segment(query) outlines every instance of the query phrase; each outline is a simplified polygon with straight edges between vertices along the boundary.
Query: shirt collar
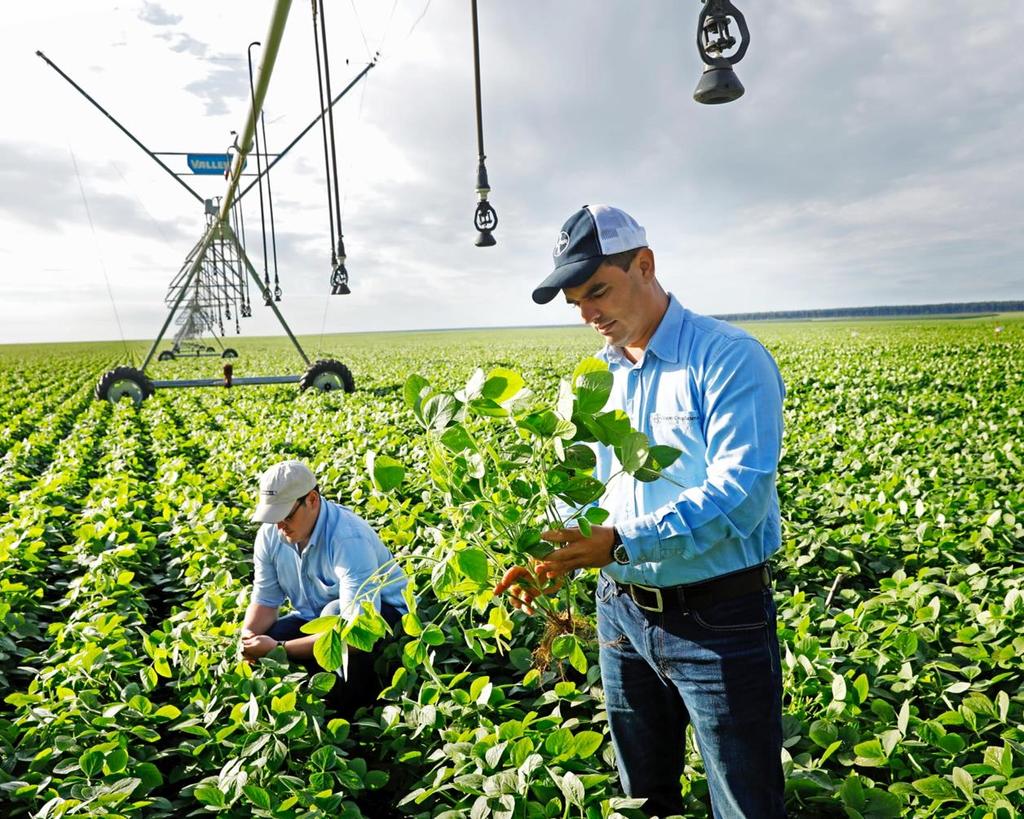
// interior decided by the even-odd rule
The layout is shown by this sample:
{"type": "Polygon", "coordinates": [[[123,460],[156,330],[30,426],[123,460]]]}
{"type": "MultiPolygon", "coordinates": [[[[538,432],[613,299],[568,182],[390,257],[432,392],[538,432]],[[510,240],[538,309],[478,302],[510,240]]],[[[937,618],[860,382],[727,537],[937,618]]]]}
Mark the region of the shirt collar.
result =
{"type": "MultiPolygon", "coordinates": [[[[679,363],[679,340],[680,332],[685,316],[685,311],[674,296],[670,292],[668,307],[646,348],[644,355],[651,354],[668,363],[679,363]]],[[[625,356],[622,348],[606,345],[605,354],[609,363],[621,366],[633,366],[625,356]]]]}

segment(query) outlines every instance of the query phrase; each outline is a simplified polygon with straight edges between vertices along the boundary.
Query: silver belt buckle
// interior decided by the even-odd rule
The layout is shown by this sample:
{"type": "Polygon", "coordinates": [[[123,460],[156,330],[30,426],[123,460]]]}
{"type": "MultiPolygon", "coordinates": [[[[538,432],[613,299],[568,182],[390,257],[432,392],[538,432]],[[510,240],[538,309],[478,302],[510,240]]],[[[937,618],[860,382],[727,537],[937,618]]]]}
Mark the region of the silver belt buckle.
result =
{"type": "Polygon", "coordinates": [[[638,584],[630,584],[632,598],[638,607],[644,610],[656,613],[663,613],[663,601],[661,589],[654,587],[649,587],[638,584]],[[639,589],[654,594],[656,602],[654,607],[645,605],[638,600],[635,593],[635,589],[639,589]]]}

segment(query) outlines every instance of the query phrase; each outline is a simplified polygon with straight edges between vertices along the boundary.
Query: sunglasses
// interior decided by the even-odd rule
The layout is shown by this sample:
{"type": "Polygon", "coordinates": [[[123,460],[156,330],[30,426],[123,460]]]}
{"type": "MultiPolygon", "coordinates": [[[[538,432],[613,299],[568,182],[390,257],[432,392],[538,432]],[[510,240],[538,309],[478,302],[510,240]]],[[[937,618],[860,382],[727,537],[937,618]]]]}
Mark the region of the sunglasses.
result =
{"type": "Polygon", "coordinates": [[[298,499],[290,512],[283,518],[281,522],[284,523],[290,522],[291,520],[298,511],[300,507],[304,506],[309,495],[307,494],[298,499]]]}

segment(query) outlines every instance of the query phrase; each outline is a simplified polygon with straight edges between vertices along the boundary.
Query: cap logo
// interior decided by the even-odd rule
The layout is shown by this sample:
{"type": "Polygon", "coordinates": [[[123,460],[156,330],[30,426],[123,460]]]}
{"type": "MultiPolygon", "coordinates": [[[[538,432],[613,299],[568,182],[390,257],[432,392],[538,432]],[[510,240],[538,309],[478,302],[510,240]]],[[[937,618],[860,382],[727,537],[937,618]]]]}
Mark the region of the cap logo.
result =
{"type": "Polygon", "coordinates": [[[261,491],[261,494],[265,496],[276,496],[277,492],[275,490],[265,489],[261,491]]]}
{"type": "Polygon", "coordinates": [[[556,240],[553,250],[553,255],[557,257],[563,254],[569,245],[569,236],[567,232],[562,230],[556,240]]]}

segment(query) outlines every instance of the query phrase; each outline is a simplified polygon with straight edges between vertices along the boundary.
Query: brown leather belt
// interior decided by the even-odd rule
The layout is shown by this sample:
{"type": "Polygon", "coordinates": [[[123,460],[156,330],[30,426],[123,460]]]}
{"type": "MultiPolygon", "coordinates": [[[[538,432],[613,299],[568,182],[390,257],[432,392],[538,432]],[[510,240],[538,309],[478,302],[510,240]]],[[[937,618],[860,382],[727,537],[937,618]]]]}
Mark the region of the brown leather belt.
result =
{"type": "Polygon", "coordinates": [[[698,583],[668,587],[651,587],[638,584],[621,584],[613,580],[617,594],[628,594],[641,609],[653,612],[660,612],[670,609],[701,609],[723,601],[772,587],[771,571],[766,563],[746,569],[698,583]]]}

